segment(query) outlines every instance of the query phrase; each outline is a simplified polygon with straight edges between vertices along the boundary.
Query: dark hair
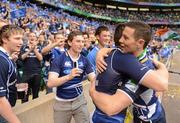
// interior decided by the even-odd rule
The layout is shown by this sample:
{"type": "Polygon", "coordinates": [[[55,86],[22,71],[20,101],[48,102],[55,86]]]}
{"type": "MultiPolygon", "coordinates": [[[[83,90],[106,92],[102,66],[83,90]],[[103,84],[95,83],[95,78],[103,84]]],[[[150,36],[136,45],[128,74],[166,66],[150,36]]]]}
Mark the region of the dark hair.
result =
{"type": "Polygon", "coordinates": [[[83,32],[83,35],[87,35],[88,39],[89,37],[89,33],[87,32],[83,32]]]}
{"type": "Polygon", "coordinates": [[[109,31],[108,27],[104,26],[100,26],[96,29],[95,34],[95,36],[100,35],[102,31],[109,31]]]}
{"type": "Polygon", "coordinates": [[[114,34],[114,38],[115,46],[120,46],[120,45],[119,41],[122,35],[123,27],[122,23],[121,25],[120,23],[116,28],[114,34]]]}
{"type": "Polygon", "coordinates": [[[3,42],[3,38],[9,38],[11,35],[16,34],[23,34],[24,30],[23,32],[23,29],[15,25],[3,25],[5,26],[1,27],[0,32],[0,46],[2,46],[3,42]]]}
{"type": "Polygon", "coordinates": [[[54,38],[56,38],[57,35],[63,35],[63,34],[59,32],[54,34],[54,38]]]}
{"type": "Polygon", "coordinates": [[[68,43],[68,41],[72,42],[72,40],[73,40],[75,36],[82,35],[83,35],[83,33],[79,31],[72,31],[68,36],[66,41],[68,50],[70,47],[68,43]]]}
{"type": "Polygon", "coordinates": [[[135,40],[142,39],[145,41],[143,48],[147,48],[146,47],[149,43],[151,40],[152,33],[151,28],[149,25],[143,22],[137,21],[131,21],[124,24],[125,27],[129,27],[135,29],[134,36],[135,40]]]}

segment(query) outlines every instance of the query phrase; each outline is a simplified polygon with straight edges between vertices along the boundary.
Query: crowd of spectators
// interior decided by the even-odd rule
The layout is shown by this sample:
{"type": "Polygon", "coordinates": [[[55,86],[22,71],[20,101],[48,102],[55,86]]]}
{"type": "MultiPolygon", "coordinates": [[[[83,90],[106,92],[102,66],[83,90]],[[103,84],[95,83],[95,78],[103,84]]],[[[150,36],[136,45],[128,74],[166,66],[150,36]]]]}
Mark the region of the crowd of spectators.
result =
{"type": "Polygon", "coordinates": [[[179,0],[133,0],[131,1],[142,2],[148,2],[161,3],[179,3],[179,0]]]}
{"type": "Polygon", "coordinates": [[[68,6],[71,6],[72,8],[76,8],[84,12],[88,12],[89,13],[98,15],[103,16],[111,17],[116,18],[130,20],[138,20],[150,23],[157,22],[166,23],[170,23],[179,22],[180,17],[180,13],[178,12],[163,12],[159,11],[153,12],[134,11],[130,11],[117,9],[108,8],[98,7],[95,6],[82,4],[81,2],[77,2],[73,0],[61,0],[57,1],[57,0],[56,1],[68,6]]]}

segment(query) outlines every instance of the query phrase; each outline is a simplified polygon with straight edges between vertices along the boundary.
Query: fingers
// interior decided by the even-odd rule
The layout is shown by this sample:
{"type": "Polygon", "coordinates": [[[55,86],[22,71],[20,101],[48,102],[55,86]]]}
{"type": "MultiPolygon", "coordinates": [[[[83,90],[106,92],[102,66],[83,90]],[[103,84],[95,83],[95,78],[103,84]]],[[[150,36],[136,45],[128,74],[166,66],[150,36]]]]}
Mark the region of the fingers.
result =
{"type": "Polygon", "coordinates": [[[156,67],[157,68],[164,67],[164,64],[157,60],[154,60],[153,58],[153,62],[156,67]]]}
{"type": "Polygon", "coordinates": [[[78,69],[80,68],[75,68],[73,69],[72,69],[71,73],[70,73],[73,78],[77,76],[80,76],[82,74],[82,70],[78,69]]]}
{"type": "Polygon", "coordinates": [[[104,60],[99,60],[101,61],[97,61],[96,65],[97,69],[98,72],[101,73],[106,70],[107,64],[104,60]]]}

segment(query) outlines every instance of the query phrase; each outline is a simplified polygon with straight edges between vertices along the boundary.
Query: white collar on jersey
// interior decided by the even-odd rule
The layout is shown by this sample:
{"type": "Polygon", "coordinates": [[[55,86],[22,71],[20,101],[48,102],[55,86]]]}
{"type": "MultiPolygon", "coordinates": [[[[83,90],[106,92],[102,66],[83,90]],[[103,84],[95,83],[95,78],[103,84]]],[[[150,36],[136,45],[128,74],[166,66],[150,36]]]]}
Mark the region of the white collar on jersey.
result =
{"type": "Polygon", "coordinates": [[[81,54],[79,54],[78,58],[73,58],[67,50],[67,54],[73,62],[79,61],[77,60],[80,58],[81,54]]]}
{"type": "Polygon", "coordinates": [[[8,57],[9,55],[9,54],[1,45],[0,47],[0,51],[1,51],[7,55],[8,57]]]}

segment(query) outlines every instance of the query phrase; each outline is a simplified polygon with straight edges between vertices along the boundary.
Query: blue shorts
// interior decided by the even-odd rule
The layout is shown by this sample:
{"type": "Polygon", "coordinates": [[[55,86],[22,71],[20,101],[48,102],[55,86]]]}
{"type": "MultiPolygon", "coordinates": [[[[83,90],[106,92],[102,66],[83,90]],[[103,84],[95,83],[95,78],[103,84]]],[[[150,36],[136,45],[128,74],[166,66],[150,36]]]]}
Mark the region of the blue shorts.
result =
{"type": "Polygon", "coordinates": [[[109,116],[96,109],[93,114],[92,119],[93,123],[124,123],[125,115],[126,114],[121,113],[111,116],[109,116]]]}

